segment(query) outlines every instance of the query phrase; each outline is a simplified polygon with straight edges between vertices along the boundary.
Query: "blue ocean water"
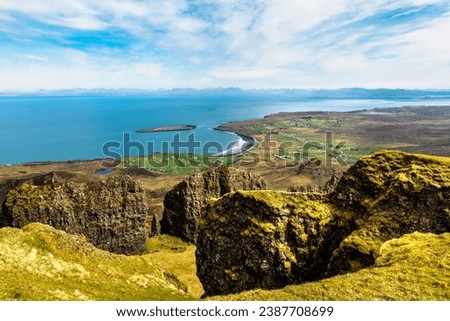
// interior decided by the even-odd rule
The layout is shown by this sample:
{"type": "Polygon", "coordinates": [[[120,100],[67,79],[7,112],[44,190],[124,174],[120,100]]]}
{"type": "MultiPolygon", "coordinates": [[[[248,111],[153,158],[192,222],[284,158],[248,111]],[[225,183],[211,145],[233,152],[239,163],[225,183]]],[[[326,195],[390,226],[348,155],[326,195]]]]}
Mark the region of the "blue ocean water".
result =
{"type": "MultiPolygon", "coordinates": [[[[153,152],[163,151],[164,142],[170,143],[174,141],[175,132],[136,134],[136,130],[154,127],[187,124],[199,126],[194,130],[178,133],[180,142],[187,141],[189,135],[195,134],[195,140],[203,146],[209,142],[215,142],[225,149],[239,138],[235,134],[212,130],[216,126],[231,121],[252,119],[279,112],[302,111],[343,111],[411,105],[450,105],[450,101],[435,101],[419,100],[411,101],[343,99],[337,100],[306,98],[292,99],[237,96],[190,96],[162,97],[140,96],[97,96],[88,95],[71,97],[0,97],[0,165],[41,161],[59,161],[101,158],[105,157],[103,146],[109,142],[118,142],[122,148],[113,149],[123,155],[124,134],[129,133],[129,140],[144,145],[153,144],[153,152]]],[[[137,154],[137,148],[131,148],[131,154],[137,154]]],[[[203,149],[197,148],[194,152],[201,153],[203,149]]],[[[180,152],[189,152],[183,148],[180,152]]],[[[146,147],[145,154],[150,151],[146,147]]]]}

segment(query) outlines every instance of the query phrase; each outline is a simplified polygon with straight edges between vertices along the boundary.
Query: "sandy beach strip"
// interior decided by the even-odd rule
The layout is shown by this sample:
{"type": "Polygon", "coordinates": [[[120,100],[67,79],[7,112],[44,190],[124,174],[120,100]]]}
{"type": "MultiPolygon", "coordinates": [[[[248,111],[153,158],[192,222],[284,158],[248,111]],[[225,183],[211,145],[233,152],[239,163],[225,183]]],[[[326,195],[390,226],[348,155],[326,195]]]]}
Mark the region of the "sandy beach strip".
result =
{"type": "Polygon", "coordinates": [[[238,133],[233,133],[239,136],[239,140],[232,145],[232,146],[224,151],[211,155],[214,157],[224,157],[242,154],[250,149],[256,145],[257,141],[252,137],[244,134],[238,133]]]}

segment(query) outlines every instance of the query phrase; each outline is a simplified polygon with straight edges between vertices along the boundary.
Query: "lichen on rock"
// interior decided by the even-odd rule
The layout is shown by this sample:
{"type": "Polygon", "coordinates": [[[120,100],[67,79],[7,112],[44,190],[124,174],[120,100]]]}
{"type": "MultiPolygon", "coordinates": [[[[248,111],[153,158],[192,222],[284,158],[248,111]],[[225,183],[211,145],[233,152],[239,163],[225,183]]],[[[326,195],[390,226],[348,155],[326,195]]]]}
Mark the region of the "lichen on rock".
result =
{"type": "Polygon", "coordinates": [[[127,176],[120,176],[84,183],[75,183],[70,181],[53,183],[37,186],[28,183],[24,183],[10,191],[3,206],[2,216],[9,222],[9,226],[19,228],[33,222],[37,222],[49,225],[72,234],[85,235],[87,240],[99,248],[116,253],[129,255],[143,253],[146,249],[145,245],[147,237],[145,222],[148,210],[143,196],[144,192],[140,183],[127,176]]]}
{"type": "Polygon", "coordinates": [[[167,193],[164,200],[164,208],[163,217],[161,223],[161,232],[177,236],[189,243],[195,244],[197,239],[197,231],[202,209],[208,203],[211,198],[218,198],[230,192],[238,190],[260,190],[266,187],[264,179],[257,174],[231,167],[221,167],[194,174],[180,183],[172,190],[167,193]]]}
{"type": "Polygon", "coordinates": [[[197,273],[204,287],[206,296],[238,292],[254,288],[264,288],[269,289],[278,288],[288,284],[314,280],[320,276],[333,250],[347,234],[345,228],[341,229],[334,224],[333,219],[337,210],[327,200],[325,195],[311,193],[309,194],[265,191],[236,191],[227,195],[205,207],[197,246],[197,273]]]}
{"type": "Polygon", "coordinates": [[[415,232],[440,234],[450,231],[450,159],[390,151],[382,151],[361,159],[345,173],[331,194],[307,193],[287,193],[268,191],[235,192],[224,196],[205,207],[197,243],[197,272],[207,295],[228,294],[256,288],[270,289],[354,271],[373,265],[379,257],[385,242],[415,232]]]}
{"type": "Polygon", "coordinates": [[[373,264],[380,252],[381,244],[391,239],[400,237],[411,232],[434,233],[438,234],[450,231],[450,160],[445,158],[388,151],[383,151],[361,159],[343,176],[334,193],[331,197],[333,204],[352,213],[356,228],[342,243],[333,255],[329,264],[328,275],[332,275],[354,271],[373,264]]]}

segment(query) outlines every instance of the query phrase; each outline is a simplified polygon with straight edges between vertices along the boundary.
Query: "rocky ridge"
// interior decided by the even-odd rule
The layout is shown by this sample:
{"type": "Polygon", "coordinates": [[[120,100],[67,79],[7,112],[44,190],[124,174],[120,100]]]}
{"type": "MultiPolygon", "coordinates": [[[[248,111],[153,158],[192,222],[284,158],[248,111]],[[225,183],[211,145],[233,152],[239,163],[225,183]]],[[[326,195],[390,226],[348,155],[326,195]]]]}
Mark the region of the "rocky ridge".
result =
{"type": "Polygon", "coordinates": [[[285,285],[318,279],[324,273],[333,250],[338,246],[348,232],[346,226],[340,228],[332,221],[337,210],[327,199],[325,195],[317,193],[308,194],[267,191],[237,191],[229,194],[205,207],[197,247],[197,273],[204,286],[206,295],[213,295],[233,293],[255,288],[274,289],[285,285]]]}
{"type": "Polygon", "coordinates": [[[10,224],[4,215],[2,215],[2,205],[5,201],[8,194],[11,190],[16,188],[25,183],[32,185],[39,186],[46,185],[70,179],[74,177],[74,174],[67,172],[52,172],[36,175],[31,175],[20,178],[8,179],[4,180],[0,182],[0,227],[4,226],[8,226],[10,224]]]}
{"type": "Polygon", "coordinates": [[[197,239],[197,234],[198,224],[202,214],[202,208],[209,203],[210,198],[218,198],[233,191],[240,190],[260,190],[266,187],[264,179],[257,174],[230,167],[220,167],[218,168],[209,170],[195,174],[180,183],[172,190],[167,193],[164,200],[164,208],[163,217],[161,223],[161,232],[177,236],[187,242],[195,244],[197,239]]]}
{"type": "Polygon", "coordinates": [[[391,152],[380,152],[363,158],[352,167],[343,176],[331,197],[331,201],[338,207],[346,210],[350,215],[355,228],[334,253],[329,264],[328,275],[354,271],[373,264],[380,252],[381,244],[387,241],[412,232],[431,233],[439,234],[450,231],[450,159],[430,156],[391,152]]]}

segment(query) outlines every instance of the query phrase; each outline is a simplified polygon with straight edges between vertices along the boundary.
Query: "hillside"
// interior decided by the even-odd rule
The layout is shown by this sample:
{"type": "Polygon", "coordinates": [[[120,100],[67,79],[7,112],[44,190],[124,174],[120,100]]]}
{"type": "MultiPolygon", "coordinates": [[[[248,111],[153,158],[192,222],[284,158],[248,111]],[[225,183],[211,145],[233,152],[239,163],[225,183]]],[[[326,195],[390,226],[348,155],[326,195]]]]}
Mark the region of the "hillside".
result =
{"type": "MultiPolygon", "coordinates": [[[[173,188],[181,193],[170,193],[172,203],[177,203],[177,195],[183,195],[187,205],[177,215],[189,215],[195,209],[199,232],[196,246],[185,243],[177,235],[152,237],[147,240],[143,254],[126,256],[102,250],[88,242],[88,236],[71,235],[41,223],[22,224],[20,228],[6,227],[0,229],[0,300],[195,300],[204,295],[213,300],[450,300],[450,159],[439,157],[391,151],[381,151],[359,160],[331,184],[329,189],[300,192],[261,190],[262,185],[256,190],[243,190],[246,182],[216,195],[208,194],[214,186],[225,186],[222,177],[214,178],[217,173],[206,171],[196,181],[188,177],[189,193],[177,186],[173,188]],[[196,196],[200,192],[206,197],[200,201],[196,196]]],[[[76,213],[74,203],[67,203],[72,194],[40,193],[68,186],[62,176],[57,180],[52,176],[51,182],[15,182],[4,185],[4,202],[2,213],[13,213],[12,218],[28,215],[52,214],[49,224],[65,223],[56,219],[76,213]],[[53,198],[64,205],[50,211],[43,211],[45,204],[53,204],[53,198]],[[28,212],[27,199],[38,200],[41,205],[28,212]]],[[[128,184],[105,185],[101,194],[116,192],[128,184]]],[[[135,208],[146,208],[143,197],[136,200],[135,208]]],[[[92,213],[106,213],[102,207],[88,207],[92,213]]],[[[99,182],[83,183],[79,186],[104,186],[99,182]]],[[[243,180],[258,177],[238,174],[243,180]]],[[[95,194],[85,194],[95,202],[95,194]]],[[[7,215],[0,222],[9,223],[7,215]]],[[[126,187],[123,193],[125,197],[130,190],[126,187]]],[[[120,180],[119,174],[113,180],[120,180]]]]}
{"type": "Polygon", "coordinates": [[[175,275],[171,273],[154,259],[151,254],[139,256],[127,256],[114,254],[97,249],[86,241],[84,237],[70,235],[39,223],[33,223],[21,229],[9,228],[0,228],[0,300],[143,300],[186,300],[193,299],[186,291],[186,286],[179,281],[175,275]]]}
{"type": "Polygon", "coordinates": [[[414,232],[440,234],[450,232],[450,160],[446,158],[390,151],[382,151],[362,158],[345,173],[333,191],[328,194],[307,192],[243,191],[232,192],[217,200],[213,200],[204,209],[197,242],[197,273],[207,296],[226,295],[260,288],[270,290],[290,285],[322,280],[336,275],[354,272],[374,266],[381,255],[384,243],[414,232]]]}

